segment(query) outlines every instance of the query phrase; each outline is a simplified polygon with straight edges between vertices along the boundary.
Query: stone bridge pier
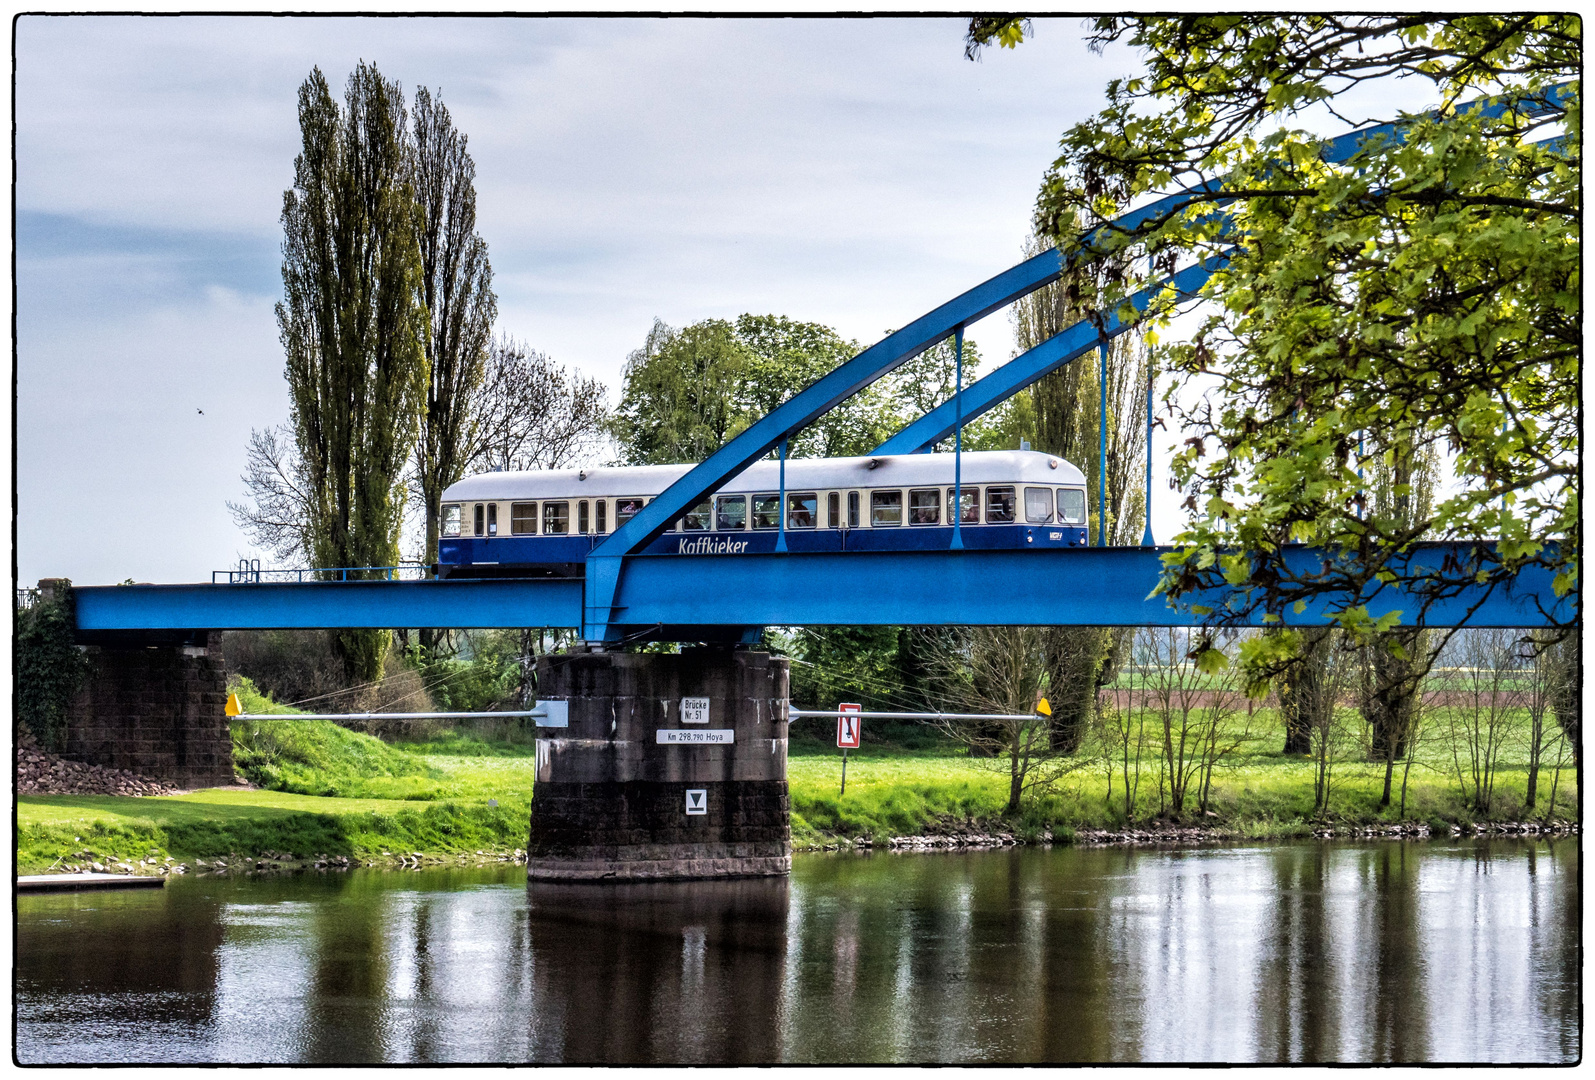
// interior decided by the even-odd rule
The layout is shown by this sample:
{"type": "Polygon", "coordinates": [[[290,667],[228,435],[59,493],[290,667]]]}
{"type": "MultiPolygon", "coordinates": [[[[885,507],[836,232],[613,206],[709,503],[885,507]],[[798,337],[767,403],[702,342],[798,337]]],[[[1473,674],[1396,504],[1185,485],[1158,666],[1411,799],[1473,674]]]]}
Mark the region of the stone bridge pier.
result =
{"type": "Polygon", "coordinates": [[[528,846],[528,877],[543,880],[646,880],[788,875],[791,857],[787,773],[788,662],[754,650],[695,648],[672,654],[602,652],[579,647],[569,653],[542,657],[538,663],[539,699],[568,702],[568,727],[540,731],[528,846]]]}

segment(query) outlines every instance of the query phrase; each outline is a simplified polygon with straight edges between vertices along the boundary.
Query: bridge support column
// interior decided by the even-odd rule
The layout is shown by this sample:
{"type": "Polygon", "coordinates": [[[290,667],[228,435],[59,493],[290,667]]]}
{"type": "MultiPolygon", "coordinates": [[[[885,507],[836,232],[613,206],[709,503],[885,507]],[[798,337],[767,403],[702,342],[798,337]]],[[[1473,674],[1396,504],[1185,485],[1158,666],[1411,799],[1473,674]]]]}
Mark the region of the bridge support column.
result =
{"type": "Polygon", "coordinates": [[[62,757],[129,771],[187,788],[232,785],[234,774],[230,729],[225,712],[225,669],[220,659],[211,657],[205,647],[164,645],[153,647],[88,647],[90,675],[68,711],[62,757]]]}
{"type": "Polygon", "coordinates": [[[789,804],[786,774],[788,662],[758,651],[699,648],[676,654],[611,653],[580,649],[539,659],[539,698],[568,701],[568,729],[544,729],[538,743],[528,846],[528,876],[545,880],[632,880],[784,875],[790,872],[789,804]]]}

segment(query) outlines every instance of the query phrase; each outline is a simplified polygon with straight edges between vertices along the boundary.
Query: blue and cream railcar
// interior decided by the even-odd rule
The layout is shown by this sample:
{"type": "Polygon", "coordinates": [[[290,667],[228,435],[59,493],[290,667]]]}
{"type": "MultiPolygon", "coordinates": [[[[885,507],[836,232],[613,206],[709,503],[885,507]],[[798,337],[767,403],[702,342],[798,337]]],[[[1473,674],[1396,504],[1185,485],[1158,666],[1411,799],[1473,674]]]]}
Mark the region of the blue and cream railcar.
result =
{"type": "MultiPolygon", "coordinates": [[[[588,552],[694,466],[683,464],[552,471],[486,473],[462,479],[443,493],[439,550],[439,577],[579,576],[588,552]]],[[[953,535],[954,457],[944,454],[788,460],[785,475],[785,540],[790,552],[816,552],[947,549],[953,535]]],[[[972,549],[1086,546],[1086,485],[1079,469],[1061,458],[1032,451],[989,451],[962,454],[962,543],[972,549]]],[[[646,547],[645,554],[678,557],[726,557],[774,550],[782,515],[779,462],[760,460],[688,512],[646,547]]]]}

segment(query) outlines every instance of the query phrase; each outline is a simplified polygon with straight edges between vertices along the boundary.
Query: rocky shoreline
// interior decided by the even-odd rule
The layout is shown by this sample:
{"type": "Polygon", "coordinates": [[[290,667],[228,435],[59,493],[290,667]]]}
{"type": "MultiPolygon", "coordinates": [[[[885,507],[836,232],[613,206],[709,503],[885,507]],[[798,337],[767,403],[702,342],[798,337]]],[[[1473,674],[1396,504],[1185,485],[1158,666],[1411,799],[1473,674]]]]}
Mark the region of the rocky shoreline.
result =
{"type": "Polygon", "coordinates": [[[478,867],[510,863],[525,863],[525,850],[481,851],[454,854],[388,853],[373,857],[321,854],[304,857],[276,851],[264,851],[255,856],[227,856],[183,862],[153,851],[143,860],[108,859],[100,862],[87,852],[47,869],[42,873],[120,873],[138,876],[175,876],[179,875],[212,876],[272,874],[312,871],[334,872],[368,868],[399,870],[478,867]]]}
{"type": "MultiPolygon", "coordinates": [[[[1183,826],[1168,824],[1117,830],[1084,828],[1060,831],[1058,836],[1048,829],[1032,840],[1005,829],[980,828],[971,824],[919,835],[890,837],[882,841],[866,837],[799,846],[795,850],[818,851],[870,850],[909,851],[961,851],[1023,846],[1146,846],[1171,848],[1306,838],[1298,833],[1269,836],[1246,835],[1218,826],[1183,826]]],[[[1565,837],[1579,834],[1578,824],[1558,819],[1549,822],[1494,822],[1451,826],[1443,833],[1424,823],[1381,824],[1361,826],[1312,826],[1310,836],[1317,839],[1376,840],[1448,839],[1466,837],[1565,837]]]]}

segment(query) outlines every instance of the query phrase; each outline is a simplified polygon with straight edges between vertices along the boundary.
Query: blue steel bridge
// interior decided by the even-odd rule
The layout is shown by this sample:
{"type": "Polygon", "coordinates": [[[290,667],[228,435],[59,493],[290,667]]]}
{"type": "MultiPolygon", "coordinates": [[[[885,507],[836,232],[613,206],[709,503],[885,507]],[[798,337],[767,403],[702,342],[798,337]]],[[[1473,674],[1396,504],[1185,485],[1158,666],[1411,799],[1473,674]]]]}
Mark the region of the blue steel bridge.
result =
{"type": "MultiPolygon", "coordinates": [[[[1003,551],[982,550],[745,553],[731,558],[643,555],[643,549],[692,507],[842,401],[945,338],[962,339],[964,327],[1059,279],[1065,268],[1058,251],[1051,249],[994,276],[894,332],[801,391],[697,465],[591,550],[580,578],[523,580],[305,581],[83,587],[75,590],[78,631],[83,640],[228,629],[548,626],[578,628],[588,642],[614,642],[647,636],[665,640],[753,640],[766,625],[1196,625],[1231,600],[1226,595],[1186,596],[1178,607],[1153,594],[1166,548],[1152,547],[1150,527],[1142,546],[1003,551]]],[[[1325,596],[1280,614],[1284,624],[1321,624],[1333,610],[1363,604],[1374,617],[1399,609],[1405,622],[1434,626],[1529,627],[1571,621],[1577,614],[1577,595],[1557,598],[1546,569],[1530,565],[1506,586],[1453,588],[1443,597],[1421,597],[1379,584],[1361,596],[1325,596]]],[[[928,452],[967,423],[1056,369],[1088,355],[1128,328],[1114,312],[1081,321],[988,373],[878,446],[873,455],[928,452]]],[[[1162,293],[1190,299],[1227,260],[1222,253],[1177,272],[1130,298],[1142,312],[1162,293]]],[[[1417,544],[1406,557],[1408,570],[1455,571],[1491,554],[1465,544],[1417,544]]],[[[1153,202],[1118,219],[1116,226],[1130,229],[1206,196],[1222,215],[1222,189],[1216,181],[1153,202]]],[[[1402,137],[1398,126],[1385,123],[1328,141],[1322,155],[1330,162],[1347,160],[1366,139],[1402,137]]],[[[1324,553],[1303,548],[1286,554],[1291,571],[1309,576],[1326,561],[1324,553]]],[[[1263,616],[1256,610],[1241,620],[1253,624],[1263,616]]]]}

